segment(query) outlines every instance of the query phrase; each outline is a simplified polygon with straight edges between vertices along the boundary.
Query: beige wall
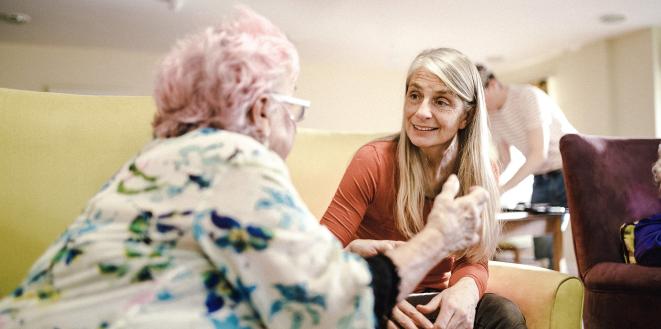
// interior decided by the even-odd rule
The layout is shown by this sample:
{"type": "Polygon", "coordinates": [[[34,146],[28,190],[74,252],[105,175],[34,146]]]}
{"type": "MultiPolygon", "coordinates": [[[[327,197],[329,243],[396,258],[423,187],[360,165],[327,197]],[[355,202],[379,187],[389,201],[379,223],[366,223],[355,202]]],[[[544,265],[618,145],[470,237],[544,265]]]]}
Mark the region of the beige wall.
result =
{"type": "MultiPolygon", "coordinates": [[[[155,67],[162,55],[157,53],[142,53],[109,49],[72,47],[42,46],[0,43],[0,87],[30,90],[133,95],[151,95],[155,67]]],[[[381,132],[398,130],[401,120],[401,110],[405,72],[381,67],[359,66],[354,63],[336,63],[308,62],[303,57],[297,96],[310,99],[313,105],[301,127],[347,131],[381,132]]]]}
{"type": "Polygon", "coordinates": [[[593,134],[611,134],[614,124],[611,117],[609,104],[610,100],[609,82],[610,80],[608,68],[609,65],[606,42],[598,42],[579,51],[566,54],[564,59],[558,62],[558,72],[563,73],[555,76],[554,89],[559,104],[567,113],[568,118],[576,127],[580,131],[593,134]]]}
{"type": "Polygon", "coordinates": [[[17,44],[0,43],[0,87],[43,91],[47,88],[59,91],[79,91],[93,93],[99,93],[134,95],[147,95],[151,93],[154,68],[161,54],[132,52],[109,49],[48,46],[40,46],[17,44]]]}
{"type": "Polygon", "coordinates": [[[401,124],[404,89],[406,72],[379,67],[360,66],[354,63],[339,63],[307,62],[303,59],[301,65],[301,75],[298,82],[298,90],[297,95],[310,99],[313,103],[308,116],[302,124],[303,127],[347,131],[383,132],[397,131],[401,124]]]}
{"type": "MultiPolygon", "coordinates": [[[[523,83],[551,76],[550,90],[571,122],[583,133],[605,135],[650,137],[661,136],[661,34],[658,27],[633,32],[613,39],[595,42],[541,63],[505,72],[496,72],[503,81],[523,83]]],[[[0,43],[0,87],[35,90],[75,91],[133,95],[147,95],[151,93],[154,70],[161,54],[95,48],[40,46],[0,43]]],[[[405,71],[373,65],[307,60],[303,55],[297,96],[311,100],[313,105],[302,127],[346,131],[361,131],[372,132],[397,131],[400,125],[405,71]]]]}
{"type": "Polygon", "coordinates": [[[653,58],[655,58],[654,73],[655,89],[655,118],[656,116],[655,125],[656,129],[655,130],[657,137],[661,137],[661,27],[657,27],[652,30],[655,45],[653,49],[654,53],[653,58]]]}
{"type": "Polygon", "coordinates": [[[550,78],[549,91],[563,110],[570,122],[581,132],[590,134],[605,135],[613,135],[613,125],[610,107],[610,81],[608,47],[607,41],[599,41],[572,52],[568,52],[545,62],[508,72],[499,73],[501,80],[513,83],[525,83],[547,77],[550,78]]]}
{"type": "Polygon", "coordinates": [[[654,42],[651,28],[615,38],[610,42],[612,79],[611,80],[613,119],[616,123],[614,133],[619,136],[632,136],[651,137],[655,136],[655,105],[654,66],[655,60],[653,56],[654,50],[654,42]]]}
{"type": "Polygon", "coordinates": [[[661,120],[661,116],[656,114],[659,109],[659,83],[658,70],[659,60],[658,29],[651,28],[633,32],[611,39],[598,41],[544,62],[510,71],[499,73],[502,80],[513,83],[523,83],[551,76],[551,94],[556,99],[568,118],[580,132],[590,134],[635,137],[647,137],[660,136],[656,131],[655,122],[661,120]]]}

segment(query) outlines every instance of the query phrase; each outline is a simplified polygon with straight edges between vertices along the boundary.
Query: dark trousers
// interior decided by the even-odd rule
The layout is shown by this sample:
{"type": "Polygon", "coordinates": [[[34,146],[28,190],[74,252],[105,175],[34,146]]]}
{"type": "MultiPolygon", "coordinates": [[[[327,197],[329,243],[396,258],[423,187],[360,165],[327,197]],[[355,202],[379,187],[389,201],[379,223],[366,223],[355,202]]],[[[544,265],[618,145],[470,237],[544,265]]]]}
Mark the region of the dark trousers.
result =
{"type": "MultiPolygon", "coordinates": [[[[557,170],[534,176],[533,191],[532,190],[531,204],[544,203],[554,206],[558,206],[567,207],[567,203],[563,175],[561,170],[557,170]]],[[[549,259],[548,268],[552,270],[553,248],[553,239],[552,235],[545,235],[543,236],[537,236],[533,237],[534,249],[534,255],[537,260],[545,258],[549,259]]]]}
{"type": "Polygon", "coordinates": [[[475,322],[474,327],[476,329],[527,329],[525,318],[516,304],[505,298],[495,294],[490,293],[486,293],[477,305],[475,322]]]}
{"type": "Polygon", "coordinates": [[[559,206],[566,207],[567,205],[566,195],[565,191],[563,175],[561,170],[555,170],[545,174],[535,175],[534,180],[531,199],[531,204],[540,203],[546,203],[552,206],[559,206]]]}
{"type": "MultiPolygon", "coordinates": [[[[474,326],[475,329],[527,329],[525,318],[516,304],[505,298],[492,293],[485,293],[477,305],[474,326]]],[[[406,299],[414,305],[419,304],[426,304],[435,294],[426,294],[423,298],[406,299]]],[[[428,315],[428,318],[433,322],[437,313],[428,315]]]]}

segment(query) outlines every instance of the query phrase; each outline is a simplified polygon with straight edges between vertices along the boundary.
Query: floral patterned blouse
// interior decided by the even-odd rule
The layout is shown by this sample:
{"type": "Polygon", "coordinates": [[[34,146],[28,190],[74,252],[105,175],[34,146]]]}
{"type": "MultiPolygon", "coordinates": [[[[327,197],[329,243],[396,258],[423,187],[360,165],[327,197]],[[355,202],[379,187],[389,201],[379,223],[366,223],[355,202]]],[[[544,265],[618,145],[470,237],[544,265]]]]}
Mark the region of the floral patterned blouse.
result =
{"type": "Polygon", "coordinates": [[[35,264],[22,284],[8,297],[0,301],[0,328],[289,328],[375,328],[374,299],[368,265],[362,258],[344,251],[339,243],[327,229],[320,226],[301,200],[291,182],[284,161],[250,137],[205,127],[176,138],[153,141],[123,167],[89,202],[83,212],[35,264]]]}

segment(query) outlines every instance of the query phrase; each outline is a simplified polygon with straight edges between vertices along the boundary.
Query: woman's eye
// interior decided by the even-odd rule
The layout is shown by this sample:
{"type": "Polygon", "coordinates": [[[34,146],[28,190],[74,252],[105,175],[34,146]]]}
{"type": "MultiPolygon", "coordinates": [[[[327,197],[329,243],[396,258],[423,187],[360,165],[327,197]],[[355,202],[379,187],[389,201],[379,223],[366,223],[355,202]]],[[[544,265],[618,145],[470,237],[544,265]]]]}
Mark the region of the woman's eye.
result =
{"type": "Polygon", "coordinates": [[[415,92],[411,92],[410,94],[409,92],[408,98],[413,101],[415,101],[419,100],[419,94],[415,92]]]}
{"type": "Polygon", "coordinates": [[[435,104],[438,106],[445,107],[450,105],[450,104],[446,99],[442,98],[438,98],[435,100],[435,104]]]}

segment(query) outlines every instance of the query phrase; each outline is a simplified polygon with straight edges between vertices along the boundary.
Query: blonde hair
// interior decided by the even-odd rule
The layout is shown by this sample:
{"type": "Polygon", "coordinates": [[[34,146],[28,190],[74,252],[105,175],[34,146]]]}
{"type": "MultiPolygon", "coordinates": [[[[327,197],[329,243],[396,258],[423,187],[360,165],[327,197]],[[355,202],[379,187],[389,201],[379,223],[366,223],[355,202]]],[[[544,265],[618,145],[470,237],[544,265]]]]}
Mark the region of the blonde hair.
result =
{"type": "MultiPolygon", "coordinates": [[[[457,258],[466,257],[471,263],[491,258],[496,249],[500,228],[495,219],[499,204],[499,194],[496,180],[490,166],[489,151],[489,137],[483,87],[476,66],[464,55],[456,50],[448,48],[424,50],[414,59],[407,74],[406,89],[414,72],[421,68],[434,74],[464,102],[464,107],[467,112],[467,126],[458,132],[457,140],[458,144],[458,169],[457,173],[461,186],[459,195],[467,194],[471,186],[478,185],[486,189],[490,197],[490,201],[482,216],[483,222],[480,244],[455,254],[457,258]]],[[[397,142],[397,158],[399,174],[399,182],[395,207],[395,216],[396,226],[401,233],[409,239],[424,227],[423,213],[425,197],[425,160],[421,150],[411,143],[406,133],[406,122],[404,118],[399,136],[394,138],[397,142]]]]}

